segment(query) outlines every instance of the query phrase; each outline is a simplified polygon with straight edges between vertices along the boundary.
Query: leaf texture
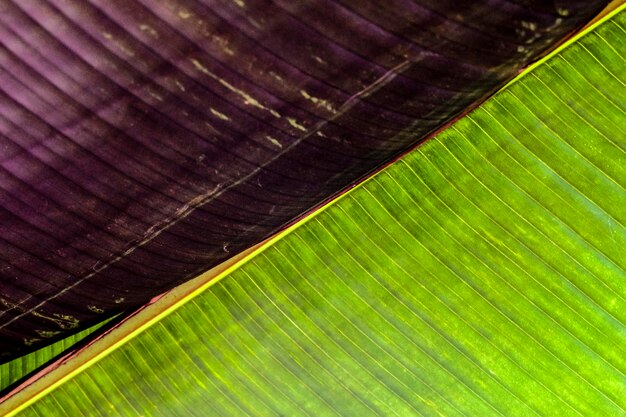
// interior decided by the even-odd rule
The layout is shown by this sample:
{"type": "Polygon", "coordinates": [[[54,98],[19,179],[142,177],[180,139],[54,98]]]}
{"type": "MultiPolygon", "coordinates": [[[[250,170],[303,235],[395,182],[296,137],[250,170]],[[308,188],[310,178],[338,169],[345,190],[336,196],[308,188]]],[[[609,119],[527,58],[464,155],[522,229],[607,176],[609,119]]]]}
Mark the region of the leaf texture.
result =
{"type": "Polygon", "coordinates": [[[565,416],[626,416],[626,257],[626,210],[626,13],[622,6],[617,13],[488,100],[483,106],[286,234],[250,261],[89,366],[15,409],[18,399],[3,405],[23,416],[130,415],[280,415],[565,416]]]}
{"type": "Polygon", "coordinates": [[[145,304],[152,297],[194,276],[260,240],[417,142],[496,89],[563,36],[591,19],[606,1],[496,1],[276,1],[111,0],[90,2],[23,0],[0,3],[0,228],[0,355],[4,361],[125,310],[145,304]]]}
{"type": "Polygon", "coordinates": [[[88,340],[87,336],[91,335],[111,321],[113,319],[108,319],[93,326],[40,349],[27,355],[22,356],[11,361],[0,364],[0,398],[12,388],[15,384],[19,384],[43,366],[58,356],[72,351],[88,340]]]}

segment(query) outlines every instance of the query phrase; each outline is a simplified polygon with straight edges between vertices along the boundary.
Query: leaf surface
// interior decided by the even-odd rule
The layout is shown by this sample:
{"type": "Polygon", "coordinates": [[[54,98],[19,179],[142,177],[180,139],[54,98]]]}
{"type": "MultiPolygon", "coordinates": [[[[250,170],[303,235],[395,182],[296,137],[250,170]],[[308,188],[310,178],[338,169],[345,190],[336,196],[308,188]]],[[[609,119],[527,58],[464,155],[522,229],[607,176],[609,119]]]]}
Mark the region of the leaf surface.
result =
{"type": "Polygon", "coordinates": [[[192,1],[105,0],[88,2],[26,0],[0,3],[0,153],[0,361],[7,360],[124,311],[144,305],[149,299],[195,276],[261,240],[411,146],[490,94],[566,35],[591,20],[607,1],[576,0],[560,6],[551,1],[514,2],[503,0],[464,2],[433,0],[356,1],[192,1]]]}
{"type": "Polygon", "coordinates": [[[30,398],[17,395],[3,405],[10,415],[38,416],[113,415],[273,415],[626,416],[626,259],[622,254],[626,243],[626,65],[626,13],[623,6],[587,34],[564,47],[442,133],[276,240],[244,265],[155,320],[132,337],[30,398]]]}
{"type": "Polygon", "coordinates": [[[40,349],[27,355],[22,356],[11,361],[0,364],[0,397],[9,390],[16,383],[26,377],[58,356],[71,351],[81,344],[86,338],[111,321],[113,319],[108,319],[93,326],[40,349]]]}

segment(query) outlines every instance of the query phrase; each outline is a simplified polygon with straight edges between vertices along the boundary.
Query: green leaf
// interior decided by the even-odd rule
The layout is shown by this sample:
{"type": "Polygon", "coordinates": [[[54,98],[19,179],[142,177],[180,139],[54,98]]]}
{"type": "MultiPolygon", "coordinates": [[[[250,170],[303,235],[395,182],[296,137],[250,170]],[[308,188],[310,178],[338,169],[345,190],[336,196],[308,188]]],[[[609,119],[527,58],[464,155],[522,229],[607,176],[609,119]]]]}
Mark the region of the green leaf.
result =
{"type": "Polygon", "coordinates": [[[595,416],[626,416],[626,256],[626,189],[626,14],[623,6],[588,33],[564,47],[486,102],[482,107],[287,233],[215,284],[189,297],[70,373],[34,393],[19,394],[3,404],[9,415],[47,416],[108,415],[254,415],[595,416]]]}
{"type": "Polygon", "coordinates": [[[103,321],[82,331],[76,333],[57,342],[47,346],[29,354],[5,363],[0,364],[0,382],[1,392],[7,389],[22,379],[25,378],[40,367],[56,357],[72,350],[83,343],[87,337],[103,327],[114,318],[103,321]]]}

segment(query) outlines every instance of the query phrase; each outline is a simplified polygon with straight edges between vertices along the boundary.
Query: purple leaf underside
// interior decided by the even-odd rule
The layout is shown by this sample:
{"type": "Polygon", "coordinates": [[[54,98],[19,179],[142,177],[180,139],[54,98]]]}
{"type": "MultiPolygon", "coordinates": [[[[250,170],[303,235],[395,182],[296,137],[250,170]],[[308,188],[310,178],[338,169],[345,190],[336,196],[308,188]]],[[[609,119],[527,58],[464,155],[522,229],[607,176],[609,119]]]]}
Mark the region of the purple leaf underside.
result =
{"type": "Polygon", "coordinates": [[[416,143],[495,90],[561,38],[593,18],[606,1],[514,1],[274,1],[156,1],[106,0],[87,2],[23,0],[0,3],[0,351],[5,361],[144,302],[269,236],[313,206],[336,193],[416,143]]]}

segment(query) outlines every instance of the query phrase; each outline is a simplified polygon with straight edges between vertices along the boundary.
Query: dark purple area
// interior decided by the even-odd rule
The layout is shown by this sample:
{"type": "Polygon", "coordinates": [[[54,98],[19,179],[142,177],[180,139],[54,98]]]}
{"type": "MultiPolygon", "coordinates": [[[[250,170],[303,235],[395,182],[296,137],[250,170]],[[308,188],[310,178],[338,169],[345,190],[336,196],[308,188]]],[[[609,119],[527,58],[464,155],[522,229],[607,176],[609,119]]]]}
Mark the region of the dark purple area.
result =
{"type": "Polygon", "coordinates": [[[127,309],[133,308],[262,240],[311,207],[334,194],[416,143],[500,86],[566,34],[586,23],[605,5],[606,1],[489,1],[401,0],[383,1],[133,0],[70,1],[17,0],[0,2],[0,358],[7,360],[127,309]]]}

